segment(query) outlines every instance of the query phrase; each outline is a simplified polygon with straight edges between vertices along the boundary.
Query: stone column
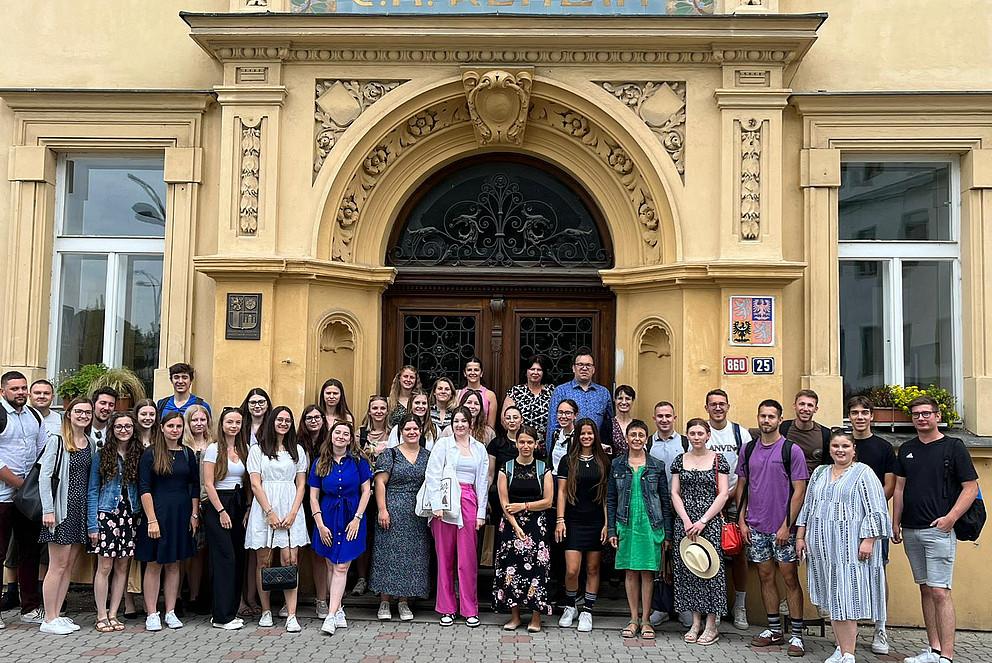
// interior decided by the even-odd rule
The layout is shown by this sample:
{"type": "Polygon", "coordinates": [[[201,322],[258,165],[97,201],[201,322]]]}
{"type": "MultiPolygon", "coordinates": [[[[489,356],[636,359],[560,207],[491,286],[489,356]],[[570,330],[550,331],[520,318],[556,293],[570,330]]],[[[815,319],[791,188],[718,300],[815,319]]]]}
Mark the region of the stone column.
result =
{"type": "Polygon", "coordinates": [[[963,342],[964,389],[963,406],[966,428],[979,435],[992,435],[992,388],[992,353],[989,349],[987,340],[992,329],[992,285],[988,282],[992,271],[992,233],[989,229],[992,224],[992,149],[973,149],[963,156],[961,167],[962,205],[961,233],[963,342]]]}

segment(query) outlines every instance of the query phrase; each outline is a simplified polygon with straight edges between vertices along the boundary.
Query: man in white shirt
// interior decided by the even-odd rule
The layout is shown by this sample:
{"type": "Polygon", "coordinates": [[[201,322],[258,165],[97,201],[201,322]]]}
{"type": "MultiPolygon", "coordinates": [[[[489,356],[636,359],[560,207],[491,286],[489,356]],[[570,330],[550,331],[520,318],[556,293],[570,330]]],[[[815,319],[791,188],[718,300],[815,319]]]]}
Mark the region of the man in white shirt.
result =
{"type": "Polygon", "coordinates": [[[52,411],[51,407],[54,397],[54,387],[50,381],[43,379],[39,379],[32,383],[29,390],[29,402],[42,416],[43,423],[47,430],[49,438],[61,434],[62,418],[60,413],[52,411]]]}
{"type": "MultiPolygon", "coordinates": [[[[728,476],[730,495],[734,497],[737,482],[736,469],[743,448],[752,439],[748,429],[729,419],[730,404],[728,394],[723,389],[713,389],[706,394],[705,407],[708,414],[711,433],[707,447],[722,454],[730,466],[730,472],[728,476]]],[[[742,553],[731,559],[732,581],[737,590],[732,612],[734,627],[744,631],[749,627],[746,610],[746,591],[748,572],[746,556],[742,553]]],[[[738,512],[736,501],[732,497],[727,503],[724,513],[725,522],[737,522],[738,512]]]]}
{"type": "Polygon", "coordinates": [[[102,447],[109,432],[107,428],[110,416],[114,413],[119,394],[114,388],[104,387],[94,391],[92,395],[93,404],[93,416],[90,435],[93,439],[98,449],[102,447]]]}
{"type": "MultiPolygon", "coordinates": [[[[685,451],[685,442],[680,434],[675,431],[676,416],[674,405],[667,401],[661,401],[655,404],[653,418],[657,429],[648,442],[648,453],[663,464],[670,489],[672,482],[671,466],[674,459],[685,451]]],[[[672,586],[667,583],[662,573],[662,581],[658,583],[652,601],[653,612],[650,616],[651,625],[656,626],[666,621],[673,612],[674,598],[672,586]]],[[[679,613],[679,618],[684,627],[688,628],[692,623],[692,612],[679,613]]]]}

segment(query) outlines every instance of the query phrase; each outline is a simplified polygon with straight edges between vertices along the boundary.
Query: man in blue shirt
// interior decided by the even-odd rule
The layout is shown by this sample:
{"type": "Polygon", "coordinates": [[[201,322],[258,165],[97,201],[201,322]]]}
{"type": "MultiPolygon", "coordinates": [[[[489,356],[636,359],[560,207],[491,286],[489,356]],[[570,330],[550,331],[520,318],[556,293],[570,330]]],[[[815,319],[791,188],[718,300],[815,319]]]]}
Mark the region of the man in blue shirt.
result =
{"type": "MultiPolygon", "coordinates": [[[[577,404],[579,409],[576,419],[589,418],[599,427],[601,440],[612,440],[612,429],[613,403],[610,391],[605,387],[593,382],[596,367],[594,358],[588,349],[580,348],[573,361],[573,380],[555,387],[548,412],[555,413],[559,404],[566,399],[573,399],[577,404]]],[[[556,417],[550,416],[545,436],[549,457],[558,423],[556,417]]]]}
{"type": "Polygon", "coordinates": [[[178,363],[169,367],[170,378],[174,391],[173,395],[158,401],[157,406],[160,418],[164,417],[168,412],[174,411],[184,414],[189,407],[195,404],[204,406],[210,414],[211,409],[208,403],[203,399],[191,393],[191,388],[195,373],[193,367],[186,363],[178,363]]]}

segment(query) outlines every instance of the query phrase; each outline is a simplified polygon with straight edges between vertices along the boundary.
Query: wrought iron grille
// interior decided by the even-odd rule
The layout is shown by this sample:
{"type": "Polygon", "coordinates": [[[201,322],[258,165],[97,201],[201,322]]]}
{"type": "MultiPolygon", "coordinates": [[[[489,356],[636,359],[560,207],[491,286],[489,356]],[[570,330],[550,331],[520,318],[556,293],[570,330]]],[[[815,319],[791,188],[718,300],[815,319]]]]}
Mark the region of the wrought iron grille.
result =
{"type": "Polygon", "coordinates": [[[544,382],[552,384],[559,384],[571,380],[573,376],[572,365],[575,352],[580,347],[594,348],[594,316],[532,316],[520,318],[519,326],[520,344],[519,373],[524,374],[528,358],[539,354],[546,357],[549,365],[544,382]]]}
{"type": "Polygon", "coordinates": [[[513,268],[609,267],[612,261],[589,209],[576,193],[548,172],[524,163],[495,161],[459,169],[433,186],[414,208],[396,244],[389,252],[389,263],[399,267],[475,266],[513,268]]]}
{"type": "Polygon", "coordinates": [[[456,386],[461,383],[462,367],[475,353],[477,318],[471,315],[404,315],[403,363],[417,367],[423,385],[428,386],[440,377],[448,377],[456,386]]]}

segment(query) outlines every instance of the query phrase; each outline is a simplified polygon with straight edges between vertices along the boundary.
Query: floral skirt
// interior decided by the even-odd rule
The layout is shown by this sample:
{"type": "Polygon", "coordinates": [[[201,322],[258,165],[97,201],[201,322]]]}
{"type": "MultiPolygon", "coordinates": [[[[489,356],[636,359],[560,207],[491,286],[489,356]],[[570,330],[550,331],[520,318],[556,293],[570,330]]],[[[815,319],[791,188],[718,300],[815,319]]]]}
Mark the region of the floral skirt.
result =
{"type": "Polygon", "coordinates": [[[99,512],[98,516],[99,538],[95,550],[98,555],[113,558],[122,558],[134,556],[138,518],[122,501],[113,512],[99,512]]]}
{"type": "Polygon", "coordinates": [[[545,512],[524,512],[514,514],[517,522],[524,534],[523,539],[519,539],[505,518],[500,521],[498,532],[498,545],[494,563],[495,570],[493,600],[493,608],[499,612],[507,612],[514,607],[527,611],[551,614],[551,607],[548,597],[548,586],[551,556],[548,540],[547,517],[545,512]]]}

